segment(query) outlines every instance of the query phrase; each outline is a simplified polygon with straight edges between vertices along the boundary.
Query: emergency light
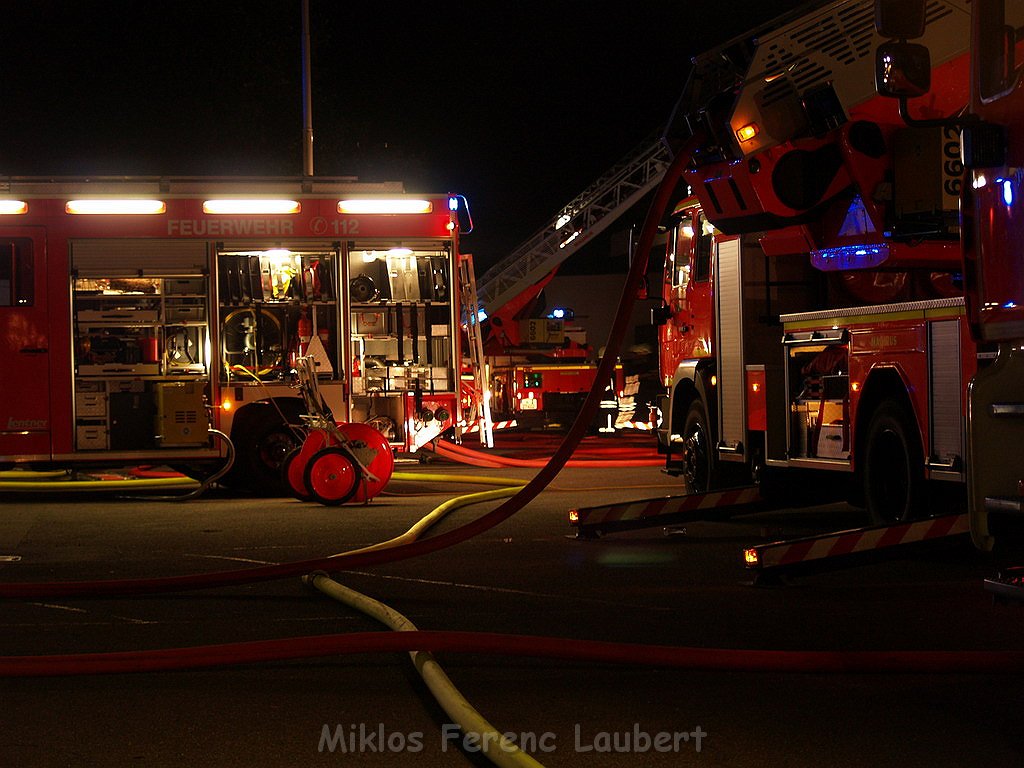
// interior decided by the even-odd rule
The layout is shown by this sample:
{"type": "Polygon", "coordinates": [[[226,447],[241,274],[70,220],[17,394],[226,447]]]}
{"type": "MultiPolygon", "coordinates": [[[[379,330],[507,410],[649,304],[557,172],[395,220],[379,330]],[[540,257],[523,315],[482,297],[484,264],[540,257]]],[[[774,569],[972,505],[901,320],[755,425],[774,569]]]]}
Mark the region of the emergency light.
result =
{"type": "Polygon", "coordinates": [[[103,199],[85,199],[68,201],[65,206],[65,213],[79,215],[101,215],[114,214],[147,215],[162,214],[166,212],[166,205],[164,201],[147,199],[121,199],[105,198],[103,199]]]}
{"type": "Polygon", "coordinates": [[[736,131],[737,138],[741,143],[752,140],[758,135],[759,131],[758,127],[756,123],[750,123],[743,126],[736,131]]]}
{"type": "Polygon", "coordinates": [[[273,199],[225,199],[221,200],[206,200],[203,204],[203,212],[209,214],[297,214],[301,212],[301,203],[293,200],[273,199]]]}
{"type": "Polygon", "coordinates": [[[28,211],[28,205],[26,202],[17,200],[0,200],[0,215],[11,215],[26,214],[28,211]]]}
{"type": "Polygon", "coordinates": [[[359,199],[342,200],[338,202],[338,212],[345,214],[423,214],[432,212],[432,202],[428,200],[414,199],[377,199],[365,198],[359,199]]]}
{"type": "Polygon", "coordinates": [[[812,265],[817,269],[823,271],[837,271],[851,269],[863,269],[877,267],[886,261],[890,255],[888,245],[884,244],[854,245],[844,245],[810,251],[812,265]]]}

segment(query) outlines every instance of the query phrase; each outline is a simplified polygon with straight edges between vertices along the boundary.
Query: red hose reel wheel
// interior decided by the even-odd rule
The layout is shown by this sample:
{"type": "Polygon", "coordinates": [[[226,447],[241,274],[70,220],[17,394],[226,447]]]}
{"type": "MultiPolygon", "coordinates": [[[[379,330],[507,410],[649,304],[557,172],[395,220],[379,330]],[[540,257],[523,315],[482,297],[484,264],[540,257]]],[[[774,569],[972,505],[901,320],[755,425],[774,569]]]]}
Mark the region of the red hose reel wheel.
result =
{"type": "Polygon", "coordinates": [[[330,444],[330,439],[325,431],[317,429],[312,431],[306,436],[301,445],[287,454],[281,465],[282,480],[295,498],[302,501],[312,501],[313,497],[305,479],[305,472],[313,455],[330,444]]]}
{"type": "Polygon", "coordinates": [[[290,491],[293,497],[301,501],[309,501],[313,500],[306,486],[304,478],[305,469],[308,463],[307,459],[302,453],[301,448],[295,448],[285,456],[281,466],[282,477],[286,486],[290,491]]]}
{"type": "Polygon", "coordinates": [[[313,499],[325,505],[334,506],[343,504],[354,496],[359,485],[360,471],[356,464],[345,449],[336,446],[321,449],[315,453],[309,461],[304,472],[304,481],[313,499]]]}
{"type": "Polygon", "coordinates": [[[357,483],[358,487],[352,498],[356,501],[363,502],[370,500],[380,493],[388,483],[393,473],[395,462],[393,453],[386,437],[375,428],[365,423],[354,422],[340,424],[339,429],[350,441],[363,443],[369,448],[375,451],[376,455],[366,466],[369,472],[377,478],[376,480],[362,479],[357,483]]]}

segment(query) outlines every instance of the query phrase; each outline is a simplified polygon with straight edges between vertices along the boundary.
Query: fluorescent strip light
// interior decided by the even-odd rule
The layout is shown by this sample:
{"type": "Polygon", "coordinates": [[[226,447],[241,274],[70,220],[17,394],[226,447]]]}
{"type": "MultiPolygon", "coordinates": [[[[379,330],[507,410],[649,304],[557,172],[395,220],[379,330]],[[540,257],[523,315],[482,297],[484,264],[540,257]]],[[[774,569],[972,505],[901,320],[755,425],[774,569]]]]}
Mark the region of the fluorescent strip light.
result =
{"type": "Polygon", "coordinates": [[[209,214],[296,214],[301,212],[301,203],[294,200],[272,199],[224,199],[220,200],[206,200],[203,204],[203,212],[209,214]]]}
{"type": "Polygon", "coordinates": [[[7,215],[26,214],[28,211],[28,205],[26,202],[17,200],[0,200],[0,215],[7,215]]]}
{"type": "Polygon", "coordinates": [[[162,214],[166,212],[166,204],[161,200],[138,199],[88,199],[84,200],[73,200],[66,202],[65,211],[70,214],[121,214],[144,215],[162,214]]]}
{"type": "Polygon", "coordinates": [[[338,212],[345,214],[423,214],[432,212],[432,202],[428,200],[414,199],[353,199],[338,201],[338,212]]]}

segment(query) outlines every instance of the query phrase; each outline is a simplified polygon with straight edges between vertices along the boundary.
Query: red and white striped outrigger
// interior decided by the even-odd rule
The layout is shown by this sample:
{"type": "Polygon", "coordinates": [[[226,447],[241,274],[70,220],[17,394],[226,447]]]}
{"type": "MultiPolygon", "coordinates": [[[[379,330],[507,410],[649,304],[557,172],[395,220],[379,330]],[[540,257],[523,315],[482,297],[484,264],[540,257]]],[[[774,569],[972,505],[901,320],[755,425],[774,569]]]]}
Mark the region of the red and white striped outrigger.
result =
{"type": "MultiPolygon", "coordinates": [[[[501,420],[492,422],[491,429],[494,431],[509,429],[517,427],[519,423],[514,419],[509,420],[501,420]]],[[[473,434],[481,431],[482,427],[482,419],[474,422],[463,427],[462,434],[473,434]]]]}
{"type": "Polygon", "coordinates": [[[700,494],[662,497],[601,506],[573,509],[569,511],[569,523],[577,528],[577,537],[584,538],[610,532],[710,519],[714,517],[727,517],[743,512],[759,511],[763,503],[757,487],[742,487],[700,494]]]}
{"type": "Polygon", "coordinates": [[[968,514],[962,513],[890,525],[860,528],[755,546],[744,550],[744,558],[747,568],[755,571],[755,581],[760,582],[769,580],[786,572],[805,571],[823,567],[835,567],[840,564],[890,553],[896,548],[945,540],[955,537],[966,537],[969,533],[968,514]]]}
{"type": "MultiPolygon", "coordinates": [[[[911,545],[922,545],[967,536],[970,531],[967,514],[952,514],[910,522],[845,530],[758,545],[744,550],[744,560],[747,568],[755,573],[755,583],[768,582],[785,573],[840,567],[875,556],[893,555],[911,545]]],[[[569,510],[569,521],[576,529],[577,538],[595,538],[606,533],[718,519],[778,509],[785,505],[763,499],[757,487],[742,487],[701,494],[670,496],[569,510]]]]}

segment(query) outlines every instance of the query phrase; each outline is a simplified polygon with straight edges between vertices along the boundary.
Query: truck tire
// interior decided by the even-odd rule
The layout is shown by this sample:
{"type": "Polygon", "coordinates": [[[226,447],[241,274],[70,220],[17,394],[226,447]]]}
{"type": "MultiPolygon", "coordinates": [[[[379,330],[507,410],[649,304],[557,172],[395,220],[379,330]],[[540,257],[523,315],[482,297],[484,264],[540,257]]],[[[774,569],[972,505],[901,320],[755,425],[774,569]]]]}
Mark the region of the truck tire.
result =
{"type": "Polygon", "coordinates": [[[716,484],[710,438],[710,432],[707,415],[702,403],[699,399],[690,404],[681,435],[683,440],[682,451],[683,470],[682,474],[690,493],[705,493],[714,488],[716,484]]]}
{"type": "Polygon", "coordinates": [[[282,478],[282,466],[287,455],[301,444],[292,427],[278,421],[262,424],[235,443],[236,447],[236,459],[233,471],[232,485],[263,496],[290,496],[293,492],[291,488],[285,485],[282,478]]]}
{"type": "Polygon", "coordinates": [[[863,478],[864,501],[872,522],[879,525],[899,523],[919,517],[923,506],[924,484],[923,457],[916,428],[906,408],[898,401],[891,399],[882,402],[872,416],[867,431],[863,478]]]}

